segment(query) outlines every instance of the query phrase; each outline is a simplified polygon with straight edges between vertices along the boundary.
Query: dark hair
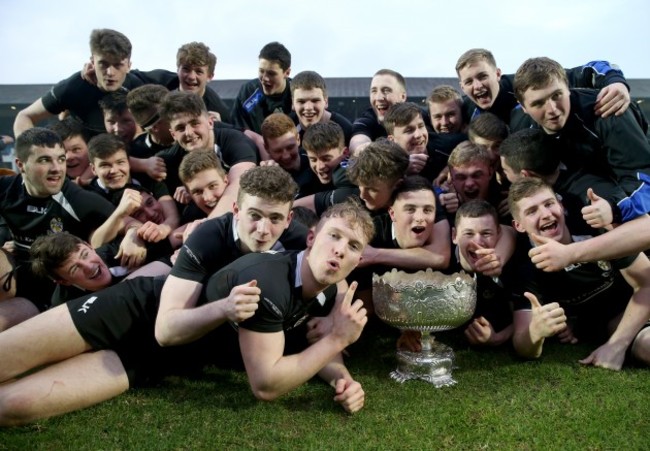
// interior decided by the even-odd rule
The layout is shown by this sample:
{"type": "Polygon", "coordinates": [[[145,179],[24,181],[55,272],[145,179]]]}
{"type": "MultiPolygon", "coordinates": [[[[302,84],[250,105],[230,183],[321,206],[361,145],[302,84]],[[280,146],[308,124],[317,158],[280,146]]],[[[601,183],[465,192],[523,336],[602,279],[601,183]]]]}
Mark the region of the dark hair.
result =
{"type": "Polygon", "coordinates": [[[495,59],[493,55],[489,50],[481,48],[473,48],[463,53],[459,58],[455,67],[457,74],[466,66],[475,64],[481,61],[486,61],[490,65],[495,68],[497,67],[495,59]]]}
{"type": "Polygon", "coordinates": [[[419,106],[412,102],[405,102],[401,103],[397,103],[390,106],[384,117],[383,123],[386,130],[389,135],[393,135],[395,127],[402,127],[409,124],[418,117],[422,118],[422,112],[419,106]]]}
{"type": "Polygon", "coordinates": [[[237,203],[241,205],[244,193],[245,194],[276,202],[293,202],[298,192],[298,186],[288,172],[278,166],[256,166],[244,172],[240,179],[240,184],[237,199],[237,203]]]}
{"type": "Polygon", "coordinates": [[[122,139],[115,135],[103,133],[92,137],[88,143],[88,154],[90,161],[94,163],[95,159],[105,160],[121,150],[127,153],[126,145],[122,139]]]}
{"type": "Polygon", "coordinates": [[[553,188],[541,179],[536,177],[525,177],[517,180],[511,184],[508,193],[508,203],[509,209],[514,219],[518,221],[519,215],[519,209],[517,203],[523,199],[530,197],[543,190],[547,189],[554,193],[553,188]]]}
{"type": "Polygon", "coordinates": [[[55,122],[47,126],[60,136],[62,141],[64,141],[75,136],[79,136],[87,143],[91,137],[91,133],[86,129],[80,120],[72,116],[68,116],[62,120],[55,122]]]}
{"type": "Polygon", "coordinates": [[[383,138],[369,144],[357,155],[350,159],[347,171],[348,177],[350,181],[358,186],[363,185],[375,180],[397,181],[404,178],[409,165],[409,156],[400,146],[383,138]]]}
{"type": "Polygon", "coordinates": [[[125,35],[117,31],[110,29],[95,29],[91,31],[90,40],[90,48],[92,54],[111,55],[123,60],[131,57],[132,47],[131,43],[125,35]]]}
{"type": "Polygon", "coordinates": [[[23,132],[16,138],[15,145],[16,156],[21,162],[26,162],[32,153],[32,146],[41,147],[53,148],[58,145],[62,148],[62,140],[58,134],[48,128],[38,127],[33,127],[23,132]]]}
{"type": "Polygon", "coordinates": [[[159,85],[151,84],[147,84],[136,88],[129,92],[126,98],[127,106],[138,125],[144,128],[151,126],[160,118],[159,109],[164,98],[169,91],[166,87],[159,85]]]}
{"type": "Polygon", "coordinates": [[[479,199],[473,199],[460,205],[456,213],[454,226],[457,228],[462,218],[477,218],[485,216],[491,216],[493,219],[497,227],[499,227],[499,220],[496,208],[487,201],[479,199]]]}
{"type": "Polygon", "coordinates": [[[128,110],[127,105],[127,96],[126,92],[120,90],[106,94],[103,98],[99,100],[98,104],[104,113],[105,112],[117,114],[121,114],[128,110]]]}
{"type": "Polygon", "coordinates": [[[483,112],[479,115],[471,120],[468,131],[469,138],[472,140],[477,137],[489,140],[503,140],[508,136],[509,132],[508,127],[504,121],[494,114],[489,112],[483,112]]]}
{"type": "Polygon", "coordinates": [[[221,177],[225,177],[226,173],[219,159],[216,155],[213,150],[200,150],[186,153],[181,162],[179,168],[179,177],[183,184],[186,184],[194,178],[199,173],[211,169],[215,169],[221,177]]]}
{"type": "Polygon", "coordinates": [[[173,116],[177,114],[189,114],[195,117],[198,117],[204,114],[207,115],[207,109],[204,102],[200,96],[194,92],[184,91],[171,91],[164,97],[160,107],[160,116],[166,121],[171,122],[173,116]]]}
{"type": "Polygon", "coordinates": [[[68,232],[63,231],[59,233],[43,235],[39,236],[30,247],[31,267],[31,271],[39,277],[57,279],[62,278],[56,272],[71,255],[77,250],[80,245],[87,243],[80,238],[68,232]]]}
{"type": "Polygon", "coordinates": [[[306,129],[302,141],[302,147],[307,151],[313,152],[317,153],[335,148],[342,150],[345,146],[345,140],[344,133],[341,126],[338,124],[332,121],[324,123],[315,123],[306,129]]]}
{"type": "Polygon", "coordinates": [[[387,75],[391,76],[396,79],[396,80],[405,92],[406,90],[406,82],[404,78],[399,72],[389,69],[380,69],[373,75],[373,79],[376,76],[383,75],[387,75]]]}
{"type": "Polygon", "coordinates": [[[523,170],[531,171],[542,177],[553,175],[557,170],[560,163],[560,157],[554,145],[554,141],[542,130],[538,129],[523,129],[512,134],[503,141],[500,147],[500,156],[504,159],[506,163],[515,173],[519,173],[523,170]]]}
{"type": "Polygon", "coordinates": [[[282,70],[285,71],[291,67],[291,54],[284,45],[276,41],[274,41],[265,45],[261,50],[258,58],[267,60],[273,62],[277,62],[282,70]]]}
{"type": "Polygon", "coordinates": [[[316,89],[321,89],[323,94],[324,98],[327,98],[327,91],[325,81],[321,75],[314,71],[302,71],[293,77],[291,81],[290,87],[292,95],[296,89],[303,89],[307,90],[316,89]]]}
{"type": "Polygon", "coordinates": [[[319,222],[319,218],[317,214],[312,210],[306,207],[298,206],[292,207],[293,217],[293,221],[296,221],[304,225],[308,228],[316,226],[319,222]]]}
{"type": "Polygon", "coordinates": [[[432,183],[429,180],[422,176],[418,175],[412,175],[404,178],[401,184],[398,185],[393,191],[391,200],[391,204],[393,204],[399,195],[405,193],[417,191],[430,191],[433,195],[435,200],[436,196],[432,183]]]}
{"type": "Polygon", "coordinates": [[[557,62],[547,57],[539,57],[526,60],[518,69],[515,75],[514,82],[514,94],[518,101],[525,107],[524,98],[524,94],[529,88],[536,89],[540,89],[545,87],[555,79],[564,83],[568,88],[568,80],[565,69],[557,62]]]}
{"type": "Polygon", "coordinates": [[[210,48],[202,42],[191,42],[181,46],[178,50],[176,58],[178,67],[185,64],[193,66],[207,66],[209,75],[210,76],[214,75],[217,59],[216,55],[210,51],[210,48]]]}

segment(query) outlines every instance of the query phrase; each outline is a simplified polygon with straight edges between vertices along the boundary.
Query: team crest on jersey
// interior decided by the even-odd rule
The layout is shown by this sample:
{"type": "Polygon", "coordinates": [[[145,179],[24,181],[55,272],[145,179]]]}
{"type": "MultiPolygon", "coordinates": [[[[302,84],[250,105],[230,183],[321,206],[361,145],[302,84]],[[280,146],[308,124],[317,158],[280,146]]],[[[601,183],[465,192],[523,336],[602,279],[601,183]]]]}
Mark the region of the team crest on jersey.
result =
{"type": "Polygon", "coordinates": [[[597,264],[599,268],[600,269],[604,272],[603,276],[606,277],[608,276],[612,269],[611,263],[608,261],[598,261],[597,264]]]}
{"type": "Polygon", "coordinates": [[[63,231],[63,223],[61,219],[62,218],[55,217],[51,219],[50,224],[50,231],[53,233],[59,233],[63,231]]]}

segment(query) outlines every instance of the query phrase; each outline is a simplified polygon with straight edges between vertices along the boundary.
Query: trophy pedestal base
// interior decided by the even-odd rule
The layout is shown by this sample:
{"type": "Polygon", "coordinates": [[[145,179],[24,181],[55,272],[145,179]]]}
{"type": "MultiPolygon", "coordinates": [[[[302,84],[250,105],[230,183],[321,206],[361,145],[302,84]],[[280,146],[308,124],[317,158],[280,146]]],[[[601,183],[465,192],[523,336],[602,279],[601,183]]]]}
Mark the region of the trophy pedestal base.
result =
{"type": "Polygon", "coordinates": [[[401,351],[397,351],[398,368],[389,374],[391,378],[401,383],[413,379],[420,379],[432,384],[437,388],[454,385],[457,383],[451,375],[455,362],[455,355],[452,348],[436,341],[432,343],[431,349],[424,349],[419,352],[401,351]]]}

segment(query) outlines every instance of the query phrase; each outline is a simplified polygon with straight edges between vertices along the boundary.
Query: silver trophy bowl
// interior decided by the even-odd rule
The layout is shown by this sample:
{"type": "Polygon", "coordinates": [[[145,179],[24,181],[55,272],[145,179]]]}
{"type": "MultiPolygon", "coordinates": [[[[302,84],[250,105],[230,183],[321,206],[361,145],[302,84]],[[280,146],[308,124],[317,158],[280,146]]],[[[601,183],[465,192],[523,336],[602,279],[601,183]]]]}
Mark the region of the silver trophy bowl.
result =
{"type": "Polygon", "coordinates": [[[450,330],[460,326],[472,318],[476,305],[476,282],[474,278],[463,272],[446,275],[429,269],[410,274],[395,269],[380,276],[373,274],[373,300],[376,314],[382,321],[401,330],[421,331],[422,335],[422,348],[420,352],[397,350],[398,368],[390,374],[391,378],[400,382],[412,379],[421,379],[440,387],[452,385],[456,383],[451,374],[455,364],[455,355],[452,349],[448,346],[436,341],[431,332],[450,330]]]}

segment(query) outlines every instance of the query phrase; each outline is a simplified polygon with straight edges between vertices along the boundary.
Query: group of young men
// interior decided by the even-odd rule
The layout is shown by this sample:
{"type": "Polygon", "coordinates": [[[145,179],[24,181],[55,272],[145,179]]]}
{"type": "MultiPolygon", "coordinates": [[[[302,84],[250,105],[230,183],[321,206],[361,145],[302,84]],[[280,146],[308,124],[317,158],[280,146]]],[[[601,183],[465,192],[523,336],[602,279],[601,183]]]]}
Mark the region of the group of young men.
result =
{"type": "MultiPolygon", "coordinates": [[[[531,58],[513,75],[502,75],[490,51],[474,48],[460,56],[456,69],[462,94],[450,86],[433,86],[425,108],[407,101],[406,80],[395,70],[381,69],[371,78],[370,108],[352,122],[329,108],[325,79],[313,70],[291,76],[291,54],[280,42],[265,44],[259,55],[259,76],[243,85],[231,111],[207,84],[214,77],[216,58],[205,44],[194,42],[179,47],[175,72],[130,70],[131,42],[116,30],[98,29],[90,33],[91,62],[18,114],[14,125],[17,174],[0,177],[0,213],[10,234],[0,253],[0,425],[15,425],[89,406],[120,394],[132,386],[208,363],[244,366],[255,397],[271,401],[318,375],[334,388],[336,401],[349,413],[363,408],[365,392],[343,363],[343,351],[359,337],[372,311],[372,274],[392,269],[466,271],[476,275],[478,299],[476,315],[463,329],[469,343],[476,346],[512,344],[519,356],[536,359],[551,336],[567,343],[593,339],[597,349],[581,362],[618,370],[627,358],[646,365],[650,360],[650,263],[643,252],[650,244],[637,234],[647,223],[650,152],[645,118],[631,101],[623,72],[603,60],[566,70],[549,58],[531,58]],[[65,115],[47,128],[36,126],[42,119],[65,115]]],[[[402,333],[397,346],[414,352],[420,349],[419,334],[402,333]]]]}

